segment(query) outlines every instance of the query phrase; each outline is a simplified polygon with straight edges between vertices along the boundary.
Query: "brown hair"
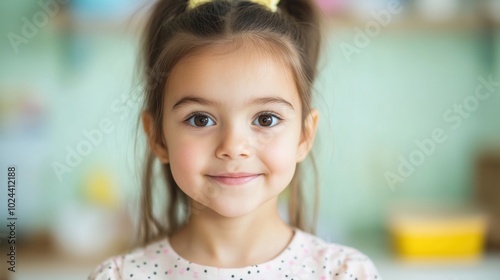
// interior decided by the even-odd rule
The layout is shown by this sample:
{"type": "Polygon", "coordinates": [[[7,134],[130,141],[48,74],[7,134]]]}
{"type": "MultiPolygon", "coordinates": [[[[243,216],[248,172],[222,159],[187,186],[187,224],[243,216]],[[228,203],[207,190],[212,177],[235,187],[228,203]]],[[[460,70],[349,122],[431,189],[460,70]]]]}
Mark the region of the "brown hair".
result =
{"type": "MultiPolygon", "coordinates": [[[[263,6],[252,2],[240,0],[216,0],[202,4],[193,9],[187,9],[188,0],[159,0],[152,8],[152,12],[146,26],[143,44],[145,87],[144,110],[149,113],[153,121],[152,136],[163,142],[162,119],[162,106],[169,74],[177,63],[183,58],[207,47],[212,46],[252,42],[259,46],[266,46],[279,56],[288,64],[293,73],[302,103],[302,128],[304,128],[304,121],[310,110],[312,86],[316,76],[316,69],[320,46],[320,23],[319,14],[312,0],[281,0],[275,13],[263,6]]],[[[153,195],[155,157],[149,147],[147,147],[143,177],[139,234],[143,245],[173,232],[182,226],[186,219],[182,216],[189,207],[187,197],[174,181],[169,164],[161,164],[161,173],[166,182],[167,200],[163,212],[167,216],[160,217],[154,214],[153,195]]],[[[287,189],[289,200],[288,213],[290,225],[309,232],[314,232],[317,215],[318,188],[315,162],[312,153],[311,158],[316,180],[314,186],[314,213],[311,225],[306,225],[304,196],[301,184],[301,166],[298,162],[296,172],[287,189]]]]}

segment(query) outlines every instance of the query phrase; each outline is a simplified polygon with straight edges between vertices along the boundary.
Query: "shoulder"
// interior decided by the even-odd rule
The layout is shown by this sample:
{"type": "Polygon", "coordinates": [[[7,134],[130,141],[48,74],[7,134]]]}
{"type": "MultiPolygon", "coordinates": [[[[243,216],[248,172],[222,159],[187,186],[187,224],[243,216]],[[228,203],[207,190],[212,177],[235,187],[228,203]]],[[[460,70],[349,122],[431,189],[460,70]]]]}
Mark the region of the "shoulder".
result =
{"type": "Polygon", "coordinates": [[[98,265],[90,274],[87,279],[90,280],[106,280],[110,279],[115,280],[122,279],[120,269],[122,266],[124,256],[116,256],[107,259],[98,265]]]}
{"type": "Polygon", "coordinates": [[[128,279],[135,276],[139,279],[146,276],[162,274],[167,274],[168,272],[161,268],[165,265],[172,262],[173,257],[167,247],[164,239],[147,245],[147,246],[135,249],[126,254],[114,256],[107,259],[100,263],[90,274],[87,279],[90,280],[117,280],[128,279]]]}
{"type": "Polygon", "coordinates": [[[362,280],[375,279],[380,280],[381,278],[371,259],[361,252],[351,247],[333,243],[329,243],[311,234],[299,230],[298,235],[297,242],[294,246],[299,249],[298,254],[304,255],[301,266],[303,270],[308,273],[313,273],[318,272],[325,277],[320,279],[337,279],[362,280]]]}

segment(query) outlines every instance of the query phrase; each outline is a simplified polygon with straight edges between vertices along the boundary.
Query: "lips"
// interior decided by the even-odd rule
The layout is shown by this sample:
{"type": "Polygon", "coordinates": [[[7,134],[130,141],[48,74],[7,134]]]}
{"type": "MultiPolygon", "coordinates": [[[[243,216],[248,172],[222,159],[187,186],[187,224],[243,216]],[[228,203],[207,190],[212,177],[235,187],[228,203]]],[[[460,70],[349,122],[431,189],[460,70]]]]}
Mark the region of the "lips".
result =
{"type": "Polygon", "coordinates": [[[244,173],[225,173],[223,174],[218,174],[214,176],[209,175],[210,178],[222,184],[229,185],[242,185],[254,180],[258,177],[260,176],[260,174],[244,173]]]}

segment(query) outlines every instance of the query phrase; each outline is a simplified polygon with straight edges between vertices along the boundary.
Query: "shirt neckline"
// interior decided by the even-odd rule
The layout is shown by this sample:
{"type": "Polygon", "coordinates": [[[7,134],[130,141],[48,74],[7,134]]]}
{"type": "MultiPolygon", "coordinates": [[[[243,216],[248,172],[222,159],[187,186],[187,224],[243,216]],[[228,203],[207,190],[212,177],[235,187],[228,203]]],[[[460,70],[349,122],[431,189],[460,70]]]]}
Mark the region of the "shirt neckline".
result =
{"type": "Polygon", "coordinates": [[[168,237],[164,239],[165,246],[169,249],[172,254],[178,261],[182,262],[187,263],[191,266],[195,266],[199,268],[221,271],[233,271],[251,268],[252,267],[264,267],[273,264],[282,260],[286,259],[288,255],[292,253],[292,249],[300,241],[300,237],[302,233],[300,229],[293,227],[293,236],[291,240],[285,248],[275,257],[267,261],[260,263],[252,265],[242,267],[230,268],[223,268],[212,266],[203,265],[189,261],[178,254],[173,248],[170,243],[170,238],[168,237]]]}

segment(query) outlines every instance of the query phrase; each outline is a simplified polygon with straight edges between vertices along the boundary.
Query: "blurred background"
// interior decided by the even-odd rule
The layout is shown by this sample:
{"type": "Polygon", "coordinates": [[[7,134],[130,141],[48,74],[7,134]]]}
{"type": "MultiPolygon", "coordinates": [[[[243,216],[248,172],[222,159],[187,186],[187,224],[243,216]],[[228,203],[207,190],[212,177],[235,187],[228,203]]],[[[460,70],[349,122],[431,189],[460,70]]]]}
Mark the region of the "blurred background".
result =
{"type": "MultiPolygon", "coordinates": [[[[321,194],[317,234],[325,240],[355,247],[372,258],[384,279],[466,279],[477,280],[500,279],[500,0],[315,0],[325,15],[325,41],[314,103],[321,113],[320,127],[313,151],[317,161],[321,194]]],[[[111,255],[125,252],[134,238],[140,182],[137,172],[144,143],[142,137],[136,137],[141,88],[136,72],[140,27],[151,1],[127,0],[20,0],[0,2],[0,164],[1,168],[0,217],[2,224],[8,225],[12,217],[16,217],[16,273],[8,272],[10,227],[0,226],[2,253],[0,279],[85,279],[98,264],[111,255]],[[15,167],[15,206],[9,204],[8,172],[8,167],[15,167]]],[[[313,183],[312,170],[306,181],[313,183]]]]}

